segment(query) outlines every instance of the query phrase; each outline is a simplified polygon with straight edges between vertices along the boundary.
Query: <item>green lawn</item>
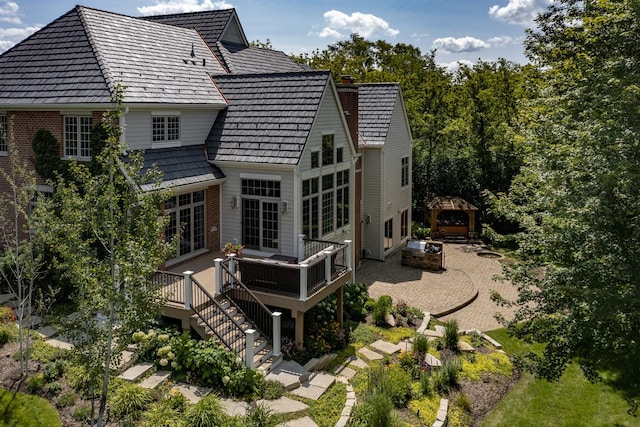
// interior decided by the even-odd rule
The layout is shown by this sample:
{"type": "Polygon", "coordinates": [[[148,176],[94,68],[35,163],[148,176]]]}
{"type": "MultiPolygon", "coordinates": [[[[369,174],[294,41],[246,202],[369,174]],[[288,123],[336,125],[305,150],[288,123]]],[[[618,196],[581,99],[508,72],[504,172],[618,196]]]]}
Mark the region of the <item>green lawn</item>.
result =
{"type": "MultiPolygon", "coordinates": [[[[573,364],[567,370],[559,382],[553,383],[533,378],[530,374],[524,374],[521,380],[481,423],[481,427],[502,426],[552,426],[556,427],[569,426],[587,426],[591,427],[606,426],[640,426],[640,416],[635,418],[627,413],[629,407],[621,393],[605,383],[592,384],[584,378],[578,366],[573,364]]],[[[499,330],[487,333],[501,343],[509,355],[521,353],[532,347],[508,336],[504,330],[499,330]]]]}
{"type": "Polygon", "coordinates": [[[52,427],[61,426],[61,422],[55,408],[48,402],[44,399],[39,397],[10,391],[0,388],[0,427],[52,427]]]}

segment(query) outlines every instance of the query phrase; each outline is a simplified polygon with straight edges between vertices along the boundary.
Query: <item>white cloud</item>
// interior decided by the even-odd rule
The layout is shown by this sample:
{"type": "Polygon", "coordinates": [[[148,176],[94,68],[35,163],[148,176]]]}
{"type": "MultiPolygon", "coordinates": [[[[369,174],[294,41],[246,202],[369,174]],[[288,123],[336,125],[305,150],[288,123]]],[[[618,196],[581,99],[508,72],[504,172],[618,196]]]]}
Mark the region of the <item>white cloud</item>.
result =
{"type": "Polygon", "coordinates": [[[136,8],[143,16],[166,14],[185,13],[233,8],[233,5],[223,0],[219,1],[203,0],[200,4],[200,0],[156,0],[156,4],[151,6],[144,6],[136,8]]]}
{"type": "Polygon", "coordinates": [[[492,47],[504,47],[508,45],[509,44],[514,42],[514,38],[509,36],[498,36],[489,39],[488,42],[492,47]]]}
{"type": "Polygon", "coordinates": [[[467,36],[466,37],[458,38],[448,37],[435,39],[432,44],[432,48],[452,53],[473,52],[483,49],[489,48],[490,44],[482,40],[467,36]]]}
{"type": "Polygon", "coordinates": [[[18,14],[19,8],[18,4],[14,2],[5,0],[0,6],[0,22],[6,22],[14,24],[21,24],[21,20],[18,14]]]}
{"type": "Polygon", "coordinates": [[[553,0],[508,0],[508,4],[502,7],[498,5],[491,6],[489,10],[489,15],[493,18],[497,20],[512,24],[517,24],[525,26],[532,26],[537,15],[547,9],[553,2],[553,0]]]}
{"type": "Polygon", "coordinates": [[[461,66],[465,65],[470,67],[474,65],[474,63],[468,60],[457,60],[459,61],[455,61],[447,63],[439,63],[438,65],[445,68],[448,72],[453,73],[455,73],[461,66]]]}
{"type": "Polygon", "coordinates": [[[40,29],[40,27],[36,26],[28,26],[30,27],[16,28],[0,28],[0,53],[1,53],[10,48],[16,44],[40,29]]]}
{"type": "Polygon", "coordinates": [[[356,33],[365,38],[380,34],[394,37],[399,34],[399,30],[391,28],[387,22],[381,18],[371,14],[364,14],[359,12],[355,12],[350,15],[344,13],[336,10],[331,10],[324,13],[324,18],[328,25],[319,33],[319,37],[330,37],[339,38],[349,34],[356,33]]]}

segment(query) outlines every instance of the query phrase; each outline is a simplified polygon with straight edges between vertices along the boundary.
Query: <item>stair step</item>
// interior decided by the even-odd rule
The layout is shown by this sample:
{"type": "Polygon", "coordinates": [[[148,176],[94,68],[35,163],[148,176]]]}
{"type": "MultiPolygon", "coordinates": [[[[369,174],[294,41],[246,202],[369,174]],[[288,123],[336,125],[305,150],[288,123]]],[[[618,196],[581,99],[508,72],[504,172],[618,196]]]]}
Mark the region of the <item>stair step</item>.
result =
{"type": "Polygon", "coordinates": [[[135,382],[139,380],[143,376],[153,367],[153,363],[143,362],[134,365],[125,370],[125,371],[117,377],[131,382],[135,382]]]}
{"type": "Polygon", "coordinates": [[[149,389],[155,389],[159,385],[167,381],[171,374],[171,371],[159,370],[153,374],[143,380],[140,384],[141,387],[149,389]]]}

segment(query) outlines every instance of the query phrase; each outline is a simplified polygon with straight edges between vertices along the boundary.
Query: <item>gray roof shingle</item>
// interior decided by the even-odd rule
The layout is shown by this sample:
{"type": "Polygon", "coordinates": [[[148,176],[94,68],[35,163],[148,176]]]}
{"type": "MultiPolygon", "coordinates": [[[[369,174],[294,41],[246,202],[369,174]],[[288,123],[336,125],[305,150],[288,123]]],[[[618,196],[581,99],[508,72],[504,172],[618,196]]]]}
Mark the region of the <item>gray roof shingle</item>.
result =
{"type": "Polygon", "coordinates": [[[230,73],[237,74],[246,74],[276,72],[274,73],[309,71],[308,67],[299,64],[294,61],[287,55],[284,52],[242,45],[237,43],[227,42],[218,42],[216,45],[219,53],[222,57],[230,73]]]}
{"type": "MultiPolygon", "coordinates": [[[[146,169],[156,165],[159,171],[163,173],[163,179],[162,188],[178,187],[182,185],[187,185],[208,182],[226,177],[217,166],[209,164],[206,159],[205,150],[205,145],[192,146],[158,149],[148,150],[144,151],[143,161],[144,160],[143,168],[146,169]]],[[[142,188],[147,191],[151,189],[151,185],[147,185],[142,188]]]]}
{"type": "Polygon", "coordinates": [[[367,83],[359,85],[358,104],[358,112],[359,146],[364,147],[378,145],[384,145],[387,137],[392,117],[400,87],[398,83],[367,83]]]}
{"type": "Polygon", "coordinates": [[[331,77],[328,71],[310,71],[308,72],[234,75],[215,76],[214,79],[229,103],[228,108],[219,114],[207,139],[210,160],[224,162],[245,162],[295,165],[300,158],[318,110],[322,96],[331,77]]]}
{"type": "Polygon", "coordinates": [[[208,75],[225,72],[222,66],[196,31],[146,21],[118,14],[78,6],[0,56],[0,104],[13,105],[110,103],[110,90],[119,81],[126,87],[125,103],[146,103],[224,105],[224,100],[208,75]],[[192,63],[191,50],[197,55],[192,63]]]}

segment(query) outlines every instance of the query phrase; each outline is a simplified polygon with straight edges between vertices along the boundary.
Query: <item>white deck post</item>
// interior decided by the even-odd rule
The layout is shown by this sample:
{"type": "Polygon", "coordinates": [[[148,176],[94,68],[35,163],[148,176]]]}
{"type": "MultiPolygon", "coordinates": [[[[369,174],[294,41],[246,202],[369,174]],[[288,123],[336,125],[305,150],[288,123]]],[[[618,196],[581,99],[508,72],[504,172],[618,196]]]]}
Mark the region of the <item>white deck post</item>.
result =
{"type": "Polygon", "coordinates": [[[236,264],[235,257],[236,259],[236,254],[231,254],[228,256],[229,260],[229,271],[231,272],[231,276],[230,281],[231,281],[231,285],[235,285],[236,273],[236,264]]]}
{"type": "Polygon", "coordinates": [[[325,256],[325,277],[326,283],[327,285],[331,283],[331,258],[332,252],[330,251],[326,251],[326,250],[322,252],[325,256]]]}
{"type": "Polygon", "coordinates": [[[253,369],[254,347],[256,330],[252,329],[247,329],[245,332],[246,339],[245,358],[245,364],[249,369],[253,369]]]}
{"type": "Polygon", "coordinates": [[[283,313],[279,312],[272,313],[273,325],[273,336],[272,355],[275,357],[279,357],[281,354],[281,317],[283,313]]]}
{"type": "Polygon", "coordinates": [[[304,256],[305,252],[304,241],[305,234],[299,234],[298,237],[298,262],[300,262],[305,259],[304,256]]]}
{"type": "Polygon", "coordinates": [[[346,246],[345,251],[345,262],[347,270],[349,272],[352,268],[351,247],[352,241],[350,240],[345,240],[344,242],[346,246]]]}
{"type": "Polygon", "coordinates": [[[223,284],[223,272],[222,263],[223,259],[221,258],[216,258],[215,260],[214,258],[215,272],[215,296],[217,296],[221,294],[221,292],[223,284]]]}
{"type": "Polygon", "coordinates": [[[307,299],[307,286],[308,270],[309,264],[300,264],[300,297],[300,301],[306,301],[307,299]]]}
{"type": "Polygon", "coordinates": [[[188,270],[188,271],[183,272],[184,280],[184,306],[185,310],[190,310],[192,303],[192,277],[193,271],[188,270]]]}

